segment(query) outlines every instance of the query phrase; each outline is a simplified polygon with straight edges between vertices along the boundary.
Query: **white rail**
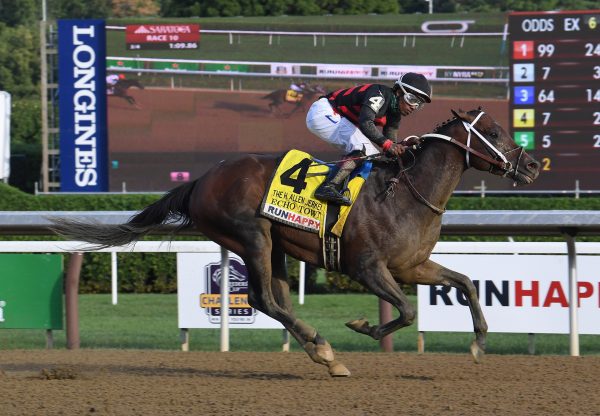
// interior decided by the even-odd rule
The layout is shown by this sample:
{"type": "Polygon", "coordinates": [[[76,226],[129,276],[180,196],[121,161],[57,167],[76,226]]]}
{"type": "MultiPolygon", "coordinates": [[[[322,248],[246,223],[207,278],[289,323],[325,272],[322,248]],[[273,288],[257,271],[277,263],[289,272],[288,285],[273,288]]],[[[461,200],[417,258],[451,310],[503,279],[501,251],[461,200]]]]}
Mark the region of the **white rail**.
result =
{"type": "MultiPolygon", "coordinates": [[[[565,242],[438,242],[433,250],[434,254],[561,254],[567,255],[568,251],[565,242]]],[[[220,246],[211,241],[141,241],[134,244],[101,249],[92,251],[110,253],[215,253],[220,252],[220,246]]],[[[81,241],[0,241],[0,253],[60,253],[89,251],[89,244],[81,241]]],[[[577,255],[600,255],[600,242],[576,242],[577,255]]]]}
{"type": "MultiPolygon", "coordinates": [[[[252,77],[289,78],[301,78],[340,79],[339,76],[330,76],[322,74],[305,73],[293,74],[279,74],[271,72],[271,68],[278,66],[294,66],[310,68],[312,72],[316,73],[319,67],[348,66],[359,66],[363,68],[368,68],[370,75],[352,75],[347,78],[368,80],[385,79],[395,79],[397,76],[381,75],[381,68],[402,67],[397,65],[380,64],[376,65],[364,64],[334,64],[299,62],[238,61],[179,59],[129,57],[119,56],[108,56],[106,60],[138,63],[141,68],[135,68],[107,65],[107,70],[112,71],[139,73],[153,73],[191,75],[229,76],[252,77]],[[156,63],[196,64],[245,65],[259,67],[252,72],[228,71],[177,69],[173,68],[163,69],[144,68],[144,63],[156,63]]],[[[500,66],[443,66],[421,65],[406,66],[407,70],[434,74],[427,77],[432,81],[472,82],[483,83],[508,83],[508,67],[500,66]],[[439,77],[435,74],[438,70],[451,71],[486,71],[495,73],[499,76],[493,78],[449,78],[439,77]]]]}

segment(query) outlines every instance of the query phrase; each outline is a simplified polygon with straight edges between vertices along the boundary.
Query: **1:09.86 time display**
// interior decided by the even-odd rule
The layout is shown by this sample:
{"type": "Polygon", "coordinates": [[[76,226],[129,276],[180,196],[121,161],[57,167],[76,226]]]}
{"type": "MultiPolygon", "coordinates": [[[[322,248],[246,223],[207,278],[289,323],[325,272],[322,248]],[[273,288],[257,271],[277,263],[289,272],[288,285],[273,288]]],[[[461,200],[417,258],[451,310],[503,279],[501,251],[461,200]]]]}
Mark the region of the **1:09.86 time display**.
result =
{"type": "Polygon", "coordinates": [[[168,43],[169,49],[196,49],[199,47],[198,46],[197,42],[176,42],[174,43],[168,43]]]}

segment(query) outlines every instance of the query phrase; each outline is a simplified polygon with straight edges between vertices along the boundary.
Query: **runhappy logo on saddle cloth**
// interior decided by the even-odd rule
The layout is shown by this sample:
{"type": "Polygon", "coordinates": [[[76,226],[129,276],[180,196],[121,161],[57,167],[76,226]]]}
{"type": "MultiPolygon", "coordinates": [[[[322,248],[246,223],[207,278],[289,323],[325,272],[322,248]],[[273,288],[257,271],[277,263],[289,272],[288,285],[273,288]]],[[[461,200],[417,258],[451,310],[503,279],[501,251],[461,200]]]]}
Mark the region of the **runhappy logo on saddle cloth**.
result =
{"type": "MultiPolygon", "coordinates": [[[[307,153],[296,150],[290,150],[282,159],[275,172],[263,200],[261,213],[267,217],[297,228],[317,233],[322,237],[325,233],[324,226],[327,209],[327,202],[313,198],[316,189],[325,179],[330,167],[315,159],[307,153]]],[[[348,185],[352,202],[354,202],[370,171],[371,162],[366,162],[360,170],[354,174],[348,185]]],[[[332,229],[333,234],[341,236],[343,226],[352,206],[341,206],[339,219],[332,229]]]]}

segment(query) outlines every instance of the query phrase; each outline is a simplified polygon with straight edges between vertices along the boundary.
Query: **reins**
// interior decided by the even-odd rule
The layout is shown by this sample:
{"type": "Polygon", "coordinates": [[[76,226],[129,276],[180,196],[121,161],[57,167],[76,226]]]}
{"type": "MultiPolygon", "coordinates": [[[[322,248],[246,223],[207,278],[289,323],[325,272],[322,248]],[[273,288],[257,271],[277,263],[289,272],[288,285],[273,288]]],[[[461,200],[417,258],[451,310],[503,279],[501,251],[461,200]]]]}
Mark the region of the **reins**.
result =
{"type": "Polygon", "coordinates": [[[523,147],[517,147],[505,153],[503,153],[492,144],[474,127],[483,114],[485,114],[482,110],[475,118],[471,124],[461,119],[462,124],[468,134],[466,144],[460,142],[449,136],[435,133],[422,134],[421,138],[435,138],[447,141],[461,148],[466,151],[465,160],[467,168],[471,167],[470,160],[470,153],[489,163],[491,172],[494,166],[504,171],[503,178],[513,172],[513,178],[516,178],[518,165],[521,159],[524,150],[523,147]],[[474,149],[470,146],[471,140],[471,132],[477,136],[490,152],[496,155],[496,159],[491,157],[474,149]],[[517,159],[517,163],[515,167],[507,160],[506,155],[520,148],[520,153],[517,159]]]}
{"type": "Polygon", "coordinates": [[[478,151],[460,142],[449,136],[433,133],[429,133],[421,136],[421,138],[435,138],[444,140],[449,142],[465,150],[466,152],[466,163],[468,167],[470,167],[469,154],[472,154],[484,160],[492,165],[497,167],[503,170],[508,171],[507,167],[506,169],[507,163],[510,167],[510,162],[505,162],[493,159],[489,156],[478,151]]]}
{"type": "MultiPolygon", "coordinates": [[[[462,124],[468,134],[466,144],[446,135],[435,133],[430,133],[420,136],[421,139],[433,138],[447,141],[463,149],[466,153],[465,160],[467,167],[470,167],[470,153],[490,164],[490,171],[495,167],[504,171],[503,178],[512,173],[516,180],[517,170],[524,151],[523,147],[517,147],[505,153],[503,153],[492,144],[474,127],[484,113],[482,110],[475,118],[471,124],[461,119],[462,124]],[[471,133],[474,133],[497,158],[493,158],[476,150],[470,146],[471,140],[471,133]],[[507,160],[506,155],[520,148],[520,152],[515,167],[507,160]]],[[[408,176],[401,160],[398,158],[399,171],[395,178],[390,179],[385,193],[387,197],[393,197],[397,185],[400,179],[404,180],[414,197],[428,207],[439,216],[447,210],[438,207],[429,202],[416,188],[408,176]]]]}
{"type": "Polygon", "coordinates": [[[413,195],[416,199],[425,205],[438,215],[442,215],[446,210],[445,208],[439,208],[427,200],[416,188],[406,173],[408,169],[404,167],[402,162],[400,158],[398,158],[399,171],[396,177],[393,178],[388,181],[388,186],[385,192],[386,197],[393,197],[395,193],[395,188],[399,182],[399,179],[403,179],[406,184],[413,195]]]}

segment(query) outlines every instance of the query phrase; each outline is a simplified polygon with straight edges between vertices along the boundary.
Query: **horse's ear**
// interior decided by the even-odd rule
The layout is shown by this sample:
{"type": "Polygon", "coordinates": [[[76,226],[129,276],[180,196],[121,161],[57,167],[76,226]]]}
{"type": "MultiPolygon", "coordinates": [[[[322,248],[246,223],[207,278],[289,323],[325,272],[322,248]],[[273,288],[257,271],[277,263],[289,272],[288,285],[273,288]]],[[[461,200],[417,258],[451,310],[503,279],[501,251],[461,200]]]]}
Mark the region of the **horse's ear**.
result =
{"type": "Polygon", "coordinates": [[[471,116],[466,112],[459,108],[458,111],[452,110],[451,111],[454,116],[459,119],[462,120],[469,122],[471,122],[473,121],[473,117],[471,116]]]}

